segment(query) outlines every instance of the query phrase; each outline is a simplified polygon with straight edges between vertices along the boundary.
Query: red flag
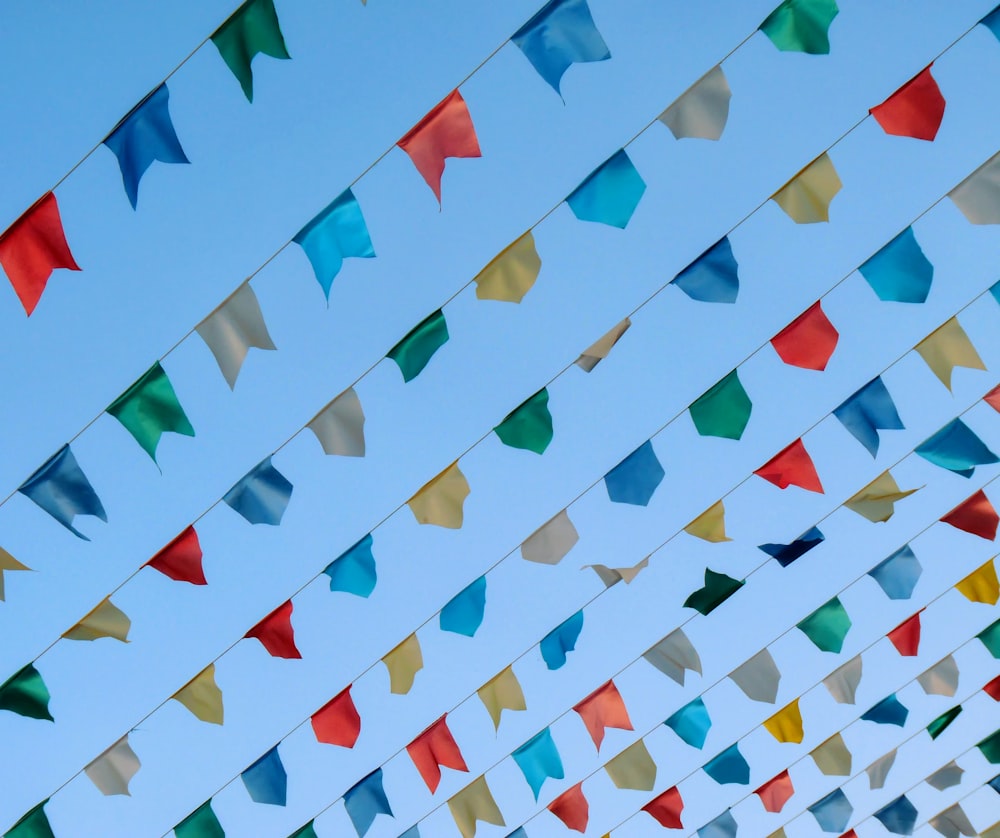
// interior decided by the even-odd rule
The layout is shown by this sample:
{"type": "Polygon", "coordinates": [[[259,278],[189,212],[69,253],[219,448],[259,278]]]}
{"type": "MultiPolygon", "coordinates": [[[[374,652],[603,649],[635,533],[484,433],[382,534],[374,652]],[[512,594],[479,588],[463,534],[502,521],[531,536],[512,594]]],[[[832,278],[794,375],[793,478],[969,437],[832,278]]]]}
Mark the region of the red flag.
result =
{"type": "Polygon", "coordinates": [[[456,89],[432,110],[396,144],[409,155],[413,163],[433,191],[440,204],[441,200],[441,179],[447,157],[465,158],[480,157],[481,153],[478,141],[468,108],[460,92],[456,89]]]}
{"type": "Polygon", "coordinates": [[[793,795],[795,791],[789,772],[786,769],[753,792],[759,796],[765,811],[772,813],[781,812],[785,804],[793,795]]]}
{"type": "Polygon", "coordinates": [[[1000,520],[993,506],[981,489],[939,520],[957,528],[988,540],[995,540],[998,524],[1000,520]]]}
{"type": "Polygon", "coordinates": [[[405,748],[432,794],[437,790],[441,777],[440,767],[443,766],[461,771],[468,771],[465,761],[446,723],[445,715],[422,733],[405,748]]]}
{"type": "Polygon", "coordinates": [[[901,656],[914,656],[918,655],[921,631],[920,612],[918,612],[890,632],[887,636],[901,656]]]}
{"type": "Polygon", "coordinates": [[[569,828],[582,833],[586,831],[589,819],[589,804],[582,790],[582,783],[578,783],[564,792],[551,802],[547,808],[569,828]]]}
{"type": "Polygon", "coordinates": [[[683,829],[681,818],[684,804],[679,790],[674,787],[669,789],[641,808],[652,816],[662,827],[673,829],[683,829]]]}
{"type": "Polygon", "coordinates": [[[996,701],[1000,702],[1000,676],[999,676],[984,686],[984,690],[988,695],[996,701]]]}
{"type": "Polygon", "coordinates": [[[826,316],[821,307],[821,301],[817,302],[775,336],[771,341],[773,347],[784,363],[802,368],[820,371],[824,370],[838,343],[839,333],[826,316]]]}
{"type": "Polygon", "coordinates": [[[871,109],[870,112],[887,134],[911,137],[930,141],[934,139],[942,121],[945,109],[945,100],[928,67],[894,93],[883,103],[871,109]]]}
{"type": "Polygon", "coordinates": [[[609,681],[573,708],[581,717],[598,751],[603,741],[606,728],[610,727],[623,730],[634,730],[622,698],[613,681],[609,681]]]}
{"type": "Polygon", "coordinates": [[[0,236],[0,261],[26,312],[30,316],[42,294],[54,268],[64,268],[79,271],[65,237],[56,199],[53,193],[48,192],[0,236]]]}
{"type": "Polygon", "coordinates": [[[147,562],[147,565],[176,581],[183,581],[196,585],[203,585],[207,584],[203,571],[202,562],[203,555],[194,526],[190,526],[147,562]]]}
{"type": "Polygon", "coordinates": [[[984,397],[984,401],[1000,413],[1000,385],[999,385],[993,389],[984,397]]]}
{"type": "Polygon", "coordinates": [[[293,606],[290,599],[266,617],[246,633],[245,637],[258,639],[271,656],[286,658],[301,658],[301,654],[295,645],[291,617],[293,606]]]}
{"type": "Polygon", "coordinates": [[[754,473],[782,489],[794,484],[806,490],[823,493],[823,488],[813,463],[800,437],[754,473]]]}
{"type": "Polygon", "coordinates": [[[361,719],[350,693],[352,684],[348,686],[311,717],[311,723],[318,742],[336,745],[347,748],[353,748],[359,736],[361,728],[361,719]]]}

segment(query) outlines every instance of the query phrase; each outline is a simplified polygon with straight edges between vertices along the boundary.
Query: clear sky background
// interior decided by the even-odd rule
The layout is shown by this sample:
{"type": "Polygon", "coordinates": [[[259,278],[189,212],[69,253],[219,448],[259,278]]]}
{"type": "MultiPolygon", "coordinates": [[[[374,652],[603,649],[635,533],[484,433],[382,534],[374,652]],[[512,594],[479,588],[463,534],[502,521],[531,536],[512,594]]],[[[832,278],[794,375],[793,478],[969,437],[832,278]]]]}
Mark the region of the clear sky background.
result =
{"type": "MultiPolygon", "coordinates": [[[[281,527],[251,526],[217,499],[381,358],[410,328],[440,305],[761,24],[775,0],[590,0],[613,59],[569,69],[559,98],[509,42],[462,85],[484,158],[447,162],[441,208],[403,151],[393,149],[355,185],[378,258],[346,261],[326,304],[303,251],[290,245],[251,281],[278,352],[252,350],[233,393],[192,328],[509,37],[540,5],[536,0],[496,3],[275,0],[291,61],[256,59],[252,106],[210,43],[169,79],[171,116],[191,166],[154,164],[142,179],[137,212],[128,206],[113,153],[101,146],[56,190],[68,241],[83,272],[57,271],[30,320],[7,283],[0,284],[2,498],[97,416],[72,447],[110,518],[76,520],[92,541],[80,541],[20,494],[0,505],[0,545],[37,572],[5,574],[0,681],[33,659],[198,516],[208,587],[193,588],[144,569],[113,598],[133,621],[130,643],[60,641],[36,663],[51,692],[55,724],[0,713],[0,830],[60,788],[46,808],[57,836],[160,836],[210,796],[228,836],[287,836],[381,764],[395,819],[379,816],[368,835],[395,837],[420,820],[422,836],[457,836],[444,801],[484,771],[509,827],[480,826],[482,836],[568,834],[543,805],[586,776],[591,836],[605,835],[654,795],[615,789],[599,767],[643,734],[658,765],[656,793],[681,782],[688,835],[732,805],[743,835],[765,835],[840,784],[805,761],[792,771],[798,792],[781,815],[766,815],[750,792],[896,689],[911,713],[904,729],[859,723],[844,733],[857,771],[911,736],[883,791],[870,791],[864,776],[845,785],[857,823],[955,757],[966,770],[960,787],[912,792],[923,822],[997,773],[972,746],[997,727],[996,705],[978,691],[1000,668],[977,640],[955,653],[962,673],[955,699],[925,695],[911,680],[1000,616],[948,589],[995,554],[991,543],[933,522],[999,473],[989,465],[967,480],[907,454],[957,414],[1000,453],[1000,421],[979,399],[1000,380],[999,306],[984,291],[999,279],[1000,230],[970,225],[947,199],[923,213],[1000,148],[1000,42],[978,26],[933,65],[948,107],[935,143],[888,136],[869,117],[829,152],[843,183],[827,224],[795,225],[768,197],[992,9],[993,0],[841,0],[829,57],[782,53],[758,32],[724,62],[734,100],[722,141],[677,140],[657,123],[627,148],[648,189],[626,231],[578,221],[563,204],[535,230],[542,274],[520,306],[480,300],[467,288],[445,307],[451,339],[410,384],[385,360],[356,386],[367,417],[365,459],[326,458],[310,433],[296,436],[273,460],[296,487],[281,527]],[[573,367],[549,386],[556,437],[543,456],[504,447],[489,429],[729,230],[742,284],[735,306],[697,303],[670,287],[634,315],[632,329],[592,374],[573,367]],[[256,641],[241,641],[216,665],[227,716],[222,728],[201,723],[168,697],[373,528],[379,583],[369,600],[329,591],[322,578],[296,598],[293,621],[303,660],[272,659],[256,641]],[[741,579],[764,562],[758,544],[790,541],[818,521],[828,540],[787,570],[768,563],[729,603],[685,627],[705,666],[681,688],[636,657],[695,613],[680,606],[708,567],[741,579]],[[350,682],[364,727],[353,751],[317,744],[306,724],[279,748],[290,779],[286,808],[253,804],[237,775],[350,682]],[[526,563],[516,552],[489,574],[485,622],[473,640],[437,631],[439,608],[577,497],[570,511],[581,541],[556,568],[526,563]],[[155,465],[104,408],[181,339],[162,363],[198,436],[164,436],[155,465]],[[920,215],[913,228],[936,273],[926,305],[881,303],[854,269],[920,215]],[[835,285],[822,304],[842,338],[824,373],[784,366],[764,343],[835,285]],[[882,371],[907,430],[886,432],[874,462],[829,412],[882,371]],[[755,410],[740,442],[698,437],[684,408],[737,365],[755,410]],[[759,723],[870,645],[856,707],[835,705],[822,686],[802,699],[805,742],[778,745],[759,723]],[[458,456],[471,487],[461,531],[418,526],[403,503],[458,456]],[[909,349],[956,312],[989,371],[957,370],[950,393],[909,349]],[[652,442],[667,475],[647,508],[610,504],[600,477],[677,416],[652,442]],[[448,771],[432,797],[401,749],[445,711],[471,773],[448,771]],[[605,590],[586,564],[632,566],[732,489],[727,499],[727,545],[676,536],[632,583],[605,590]],[[571,707],[614,675],[636,731],[610,731],[599,755],[571,707]],[[826,494],[781,490],[749,474],[804,432],[826,494]],[[547,782],[537,805],[509,753],[550,723],[568,776],[547,782]],[[142,763],[128,797],[103,797],[80,770],[127,732],[142,763]],[[841,656],[821,653],[791,626],[849,585],[842,598],[854,623],[841,656]],[[900,487],[925,487],[876,525],[838,506],[896,462],[900,487]],[[909,540],[925,569],[911,601],[887,601],[865,572],[909,540]],[[777,637],[771,649],[783,675],[777,705],[752,703],[724,676],[777,637]],[[518,656],[528,712],[506,713],[497,734],[474,691],[518,656]],[[419,634],[425,663],[409,696],[392,696],[379,658],[433,616],[419,634]],[[660,722],[703,691],[714,724],[703,752],[684,745],[660,722]],[[577,649],[560,671],[546,671],[535,643],[590,600],[577,649]],[[752,769],[750,786],[717,786],[697,768],[737,739],[752,769]],[[930,602],[918,658],[899,658],[883,635],[930,602]],[[967,712],[933,744],[921,728],[961,699],[967,712]]],[[[235,8],[231,1],[64,4],[41,0],[7,3],[0,28],[5,171],[0,229],[17,219],[235,8]]],[[[1000,794],[973,794],[966,809],[980,828],[1000,820],[1000,794]]],[[[321,838],[354,834],[340,802],[315,822],[321,838]]],[[[667,834],[641,813],[615,836],[667,834]]],[[[790,837],[820,834],[808,813],[786,829],[790,837]]],[[[887,834],[871,819],[856,828],[860,838],[887,834]]]]}

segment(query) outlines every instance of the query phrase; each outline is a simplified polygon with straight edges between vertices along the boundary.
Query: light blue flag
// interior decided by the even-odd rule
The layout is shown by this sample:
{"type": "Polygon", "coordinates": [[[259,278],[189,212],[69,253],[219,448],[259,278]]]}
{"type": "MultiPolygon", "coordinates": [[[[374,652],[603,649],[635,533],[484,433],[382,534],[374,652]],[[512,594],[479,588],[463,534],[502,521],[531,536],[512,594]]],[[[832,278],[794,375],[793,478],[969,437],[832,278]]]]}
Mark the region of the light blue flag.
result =
{"type": "Polygon", "coordinates": [[[874,568],[868,573],[879,585],[887,597],[893,600],[905,600],[910,598],[917,583],[922,573],[922,566],[909,545],[904,545],[874,568]]]}
{"type": "Polygon", "coordinates": [[[368,598],[375,588],[377,581],[376,565],[372,550],[373,544],[373,536],[368,534],[331,563],[323,572],[330,577],[330,590],[350,593],[357,596],[368,598]]]}
{"type": "Polygon", "coordinates": [[[878,430],[903,430],[904,426],[899,416],[891,396],[880,377],[877,377],[860,389],[832,412],[843,425],[869,452],[874,458],[877,454],[880,440],[878,430]]]}
{"type": "Polygon", "coordinates": [[[593,172],[567,197],[566,202],[579,220],[597,222],[624,229],[631,218],[646,188],[645,183],[623,148],[617,152],[593,172]]]}
{"type": "Polygon", "coordinates": [[[287,775],[283,765],[276,745],[241,774],[242,780],[252,800],[257,803],[285,806],[287,794],[287,775]]]}
{"type": "Polygon", "coordinates": [[[440,612],[439,623],[441,630],[459,634],[469,637],[473,637],[483,621],[485,608],[487,583],[485,574],[473,582],[445,605],[440,612]]]}
{"type": "Polygon", "coordinates": [[[824,832],[841,833],[845,831],[853,814],[853,807],[844,793],[841,789],[837,789],[808,808],[815,818],[819,826],[824,832]]]}
{"type": "Polygon", "coordinates": [[[908,227],[858,268],[860,272],[881,300],[911,303],[922,303],[926,301],[932,282],[934,269],[917,242],[912,229],[908,227]]]}
{"type": "Polygon", "coordinates": [[[259,523],[278,525],[286,509],[292,493],[293,485],[272,466],[270,456],[255,467],[229,490],[223,497],[224,502],[253,525],[259,523]]]}
{"type": "Polygon", "coordinates": [[[169,94],[166,84],[161,84],[127,115],[103,142],[117,156],[125,190],[134,210],[137,205],[138,187],[142,176],[152,163],[157,160],[167,163],[186,164],[190,162],[183,151],[173,127],[168,108],[169,94]]]}
{"type": "Polygon", "coordinates": [[[347,189],[297,233],[293,240],[303,248],[311,263],[316,277],[328,300],[332,283],[339,272],[345,257],[373,258],[375,253],[361,209],[352,191],[347,189]]]}
{"type": "Polygon", "coordinates": [[[561,758],[553,740],[549,728],[546,728],[513,752],[512,756],[522,772],[537,801],[542,787],[547,778],[563,779],[565,775],[561,758]]]}
{"type": "Polygon", "coordinates": [[[510,38],[521,50],[542,78],[561,95],[560,84],[562,76],[572,64],[607,60],[612,56],[594,22],[586,0],[551,0],[510,38]]]}
{"type": "Polygon", "coordinates": [[[414,825],[398,838],[420,838],[420,831],[419,833],[418,825],[414,825]]]}
{"type": "Polygon", "coordinates": [[[698,749],[702,749],[712,724],[708,711],[701,697],[698,697],[670,716],[663,724],[669,727],[687,744],[698,749]]]}
{"type": "Polygon", "coordinates": [[[969,479],[973,474],[975,466],[996,463],[1000,459],[957,417],[915,449],[916,453],[933,464],[954,472],[969,479]]]}
{"type": "Polygon", "coordinates": [[[688,296],[696,301],[719,303],[736,303],[739,287],[738,265],[727,236],[710,248],[676,276],[670,283],[676,285],[688,296]]]}
{"type": "Polygon", "coordinates": [[[69,446],[65,445],[31,476],[18,490],[47,512],[80,539],[91,540],[72,526],[75,515],[92,515],[107,523],[107,517],[101,501],[80,468],[69,446]]]}
{"type": "Polygon", "coordinates": [[[738,743],[731,746],[703,766],[703,770],[718,784],[736,784],[745,785],[749,784],[750,769],[748,764],[738,748],[738,743]]]}
{"type": "Polygon", "coordinates": [[[567,653],[574,650],[584,622],[584,611],[580,610],[543,638],[539,645],[540,651],[548,669],[553,670],[559,669],[566,663],[567,653]]]}
{"type": "Polygon", "coordinates": [[[783,567],[787,567],[803,555],[825,540],[825,536],[817,527],[813,526],[806,532],[789,544],[772,543],[760,545],[759,549],[771,556],[783,567]]]}
{"type": "Polygon", "coordinates": [[[378,815],[383,814],[394,816],[383,788],[382,775],[382,769],[378,768],[359,782],[344,794],[345,809],[359,836],[364,836],[378,815]]]}
{"type": "Polygon", "coordinates": [[[610,500],[614,502],[643,506],[647,505],[665,476],[665,472],[657,458],[650,441],[648,440],[605,475],[604,479],[610,500]]]}
{"type": "Polygon", "coordinates": [[[728,809],[711,822],[697,830],[698,838],[733,838],[737,835],[738,825],[730,810],[728,809]]]}
{"type": "Polygon", "coordinates": [[[979,22],[989,29],[998,40],[1000,40],[1000,6],[999,6],[991,12],[979,22]]]}
{"type": "Polygon", "coordinates": [[[898,699],[895,692],[875,705],[860,717],[863,721],[870,721],[880,725],[889,724],[904,727],[908,716],[908,710],[898,699]]]}
{"type": "Polygon", "coordinates": [[[891,834],[908,836],[913,834],[919,812],[916,807],[903,795],[873,814],[891,834]]]}
{"type": "Polygon", "coordinates": [[[508,835],[507,838],[528,838],[527,834],[523,827],[518,827],[516,830],[508,835]]]}

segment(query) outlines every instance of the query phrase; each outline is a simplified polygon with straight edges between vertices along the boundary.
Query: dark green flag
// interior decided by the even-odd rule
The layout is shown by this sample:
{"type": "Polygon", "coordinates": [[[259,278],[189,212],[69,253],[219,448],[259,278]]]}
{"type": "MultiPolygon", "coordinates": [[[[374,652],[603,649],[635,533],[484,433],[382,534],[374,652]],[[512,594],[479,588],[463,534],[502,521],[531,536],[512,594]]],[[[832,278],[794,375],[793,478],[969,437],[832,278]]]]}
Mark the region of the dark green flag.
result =
{"type": "Polygon", "coordinates": [[[106,412],[118,419],[155,462],[156,448],[163,432],[171,431],[193,437],[195,432],[179,403],[172,386],[158,361],[151,369],[108,407],[106,412]]]}
{"type": "Polygon", "coordinates": [[[990,736],[978,743],[977,746],[985,758],[992,764],[996,764],[1000,763],[1000,728],[990,736]]]}
{"type": "Polygon", "coordinates": [[[512,411],[494,430],[502,442],[508,446],[532,451],[542,455],[553,438],[553,428],[552,419],[548,406],[549,393],[543,388],[512,411]]]}
{"type": "Polygon", "coordinates": [[[692,608],[698,611],[703,615],[707,615],[735,593],[745,584],[745,580],[737,580],[722,573],[717,573],[706,567],[704,578],[705,586],[691,594],[684,603],[684,607],[692,608]]]}
{"type": "Polygon", "coordinates": [[[738,378],[738,371],[734,370],[690,405],[689,411],[698,433],[703,436],[713,436],[737,440],[741,438],[751,415],[752,403],[738,378]]]}
{"type": "Polygon", "coordinates": [[[41,676],[32,664],[28,664],[0,686],[0,709],[7,710],[27,717],[54,721],[48,710],[50,694],[41,676]]]}
{"type": "Polygon", "coordinates": [[[962,712],[963,706],[959,705],[950,709],[936,718],[927,726],[927,730],[932,740],[936,739],[958,716],[962,712]]]}
{"type": "Polygon", "coordinates": [[[799,623],[797,627],[821,650],[838,653],[842,650],[844,640],[852,624],[848,614],[839,599],[835,597],[799,623]]]}
{"type": "Polygon", "coordinates": [[[253,59],[259,52],[278,59],[290,59],[282,35],[273,0],[247,0],[212,36],[212,40],[224,60],[240,83],[248,100],[253,102],[253,79],[251,65],[253,59]]]}
{"type": "Polygon", "coordinates": [[[387,357],[396,362],[402,373],[405,382],[409,382],[421,372],[439,348],[449,340],[449,334],[443,312],[439,309],[416,326],[395,346],[388,352],[387,357]]]}
{"type": "Polygon", "coordinates": [[[225,833],[211,806],[211,800],[208,800],[186,818],[174,827],[175,838],[225,838],[225,833]]]}
{"type": "Polygon", "coordinates": [[[984,644],[994,658],[1000,659],[1000,620],[997,620],[977,636],[984,644]]]}
{"type": "Polygon", "coordinates": [[[4,834],[4,838],[55,838],[43,807],[49,800],[45,800],[27,813],[9,830],[4,834]]]}
{"type": "Polygon", "coordinates": [[[314,829],[314,822],[310,820],[310,822],[289,836],[289,838],[318,838],[318,837],[314,829]]]}

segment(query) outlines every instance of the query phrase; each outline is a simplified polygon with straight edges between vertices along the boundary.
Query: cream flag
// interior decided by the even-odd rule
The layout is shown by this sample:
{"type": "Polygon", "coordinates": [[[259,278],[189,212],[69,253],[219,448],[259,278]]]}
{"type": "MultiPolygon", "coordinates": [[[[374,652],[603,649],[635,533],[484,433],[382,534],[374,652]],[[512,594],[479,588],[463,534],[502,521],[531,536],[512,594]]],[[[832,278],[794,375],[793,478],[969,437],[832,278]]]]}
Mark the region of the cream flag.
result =
{"type": "Polygon", "coordinates": [[[773,704],[776,700],[781,675],[768,649],[764,648],[731,673],[729,677],[751,700],[773,704]]]}
{"type": "Polygon", "coordinates": [[[668,127],[676,139],[689,138],[698,138],[712,140],[720,140],[728,119],[731,94],[729,85],[721,66],[717,65],[696,82],[658,117],[661,122],[668,127]]]}
{"type": "Polygon", "coordinates": [[[103,795],[123,795],[130,796],[129,783],[140,768],[140,760],[131,748],[126,736],[102,754],[85,768],[85,773],[103,795]]]}
{"type": "Polygon", "coordinates": [[[615,326],[582,353],[575,363],[586,372],[591,372],[599,362],[608,356],[611,350],[618,341],[631,326],[630,318],[626,318],[615,326]]]}
{"type": "Polygon", "coordinates": [[[521,555],[525,560],[550,565],[558,564],[578,542],[579,536],[565,508],[526,539],[521,546],[521,555]]]}
{"type": "Polygon", "coordinates": [[[972,224],[1000,224],[1000,154],[999,152],[949,193],[950,198],[972,224]]]}
{"type": "Polygon", "coordinates": [[[503,710],[522,711],[527,710],[523,691],[511,666],[507,667],[478,690],[478,696],[489,713],[496,729],[498,729],[503,710]]]}
{"type": "Polygon", "coordinates": [[[407,694],[412,687],[416,675],[423,667],[422,651],[416,634],[413,633],[385,656],[382,660],[388,671],[390,678],[390,691],[394,694],[407,694]]]}
{"type": "Polygon", "coordinates": [[[131,622],[127,615],[106,598],[85,616],[73,627],[62,635],[66,639],[85,641],[91,641],[101,638],[113,638],[123,642],[128,642],[128,633],[130,629],[131,622]]]}
{"type": "Polygon", "coordinates": [[[870,521],[875,523],[888,521],[894,513],[894,503],[918,491],[920,487],[909,490],[901,490],[895,480],[890,471],[886,471],[844,503],[844,506],[870,521]]]}
{"type": "Polygon", "coordinates": [[[320,443],[325,454],[355,457],[365,457],[365,444],[364,429],[365,417],[360,400],[353,387],[342,393],[327,405],[308,425],[320,443]]]}
{"type": "Polygon", "coordinates": [[[255,347],[266,350],[276,349],[267,330],[256,295],[247,281],[207,318],[198,325],[196,330],[212,352],[227,383],[233,388],[250,347],[255,347]]]}
{"type": "Polygon", "coordinates": [[[419,524],[431,524],[452,529],[460,529],[463,522],[463,506],[465,498],[470,494],[469,484],[456,462],[423,486],[407,503],[419,524]]]}
{"type": "Polygon", "coordinates": [[[476,822],[480,821],[499,826],[506,826],[505,821],[490,791],[485,776],[481,776],[468,786],[448,800],[448,805],[456,825],[464,838],[473,838],[476,832],[476,822]]]}
{"type": "Polygon", "coordinates": [[[959,838],[959,836],[975,836],[979,835],[983,838],[1000,838],[1000,823],[991,830],[981,833],[971,824],[959,802],[929,819],[929,824],[938,832],[946,838],[959,838]]]}
{"type": "Polygon", "coordinates": [[[959,679],[959,670],[953,655],[949,655],[916,677],[918,682],[927,695],[939,695],[950,697],[955,695],[959,679]]]}
{"type": "Polygon", "coordinates": [[[0,547],[0,601],[4,601],[5,597],[4,584],[4,571],[22,571],[31,569],[17,560],[8,552],[0,547]]]}
{"type": "Polygon", "coordinates": [[[477,286],[476,292],[477,298],[519,303],[536,282],[541,266],[541,261],[536,249],[533,233],[529,230],[495,257],[474,279],[477,286]]]}
{"type": "Polygon", "coordinates": [[[953,759],[952,761],[942,767],[926,778],[926,782],[935,789],[939,791],[943,791],[960,784],[965,770],[959,766],[953,759]]]}
{"type": "Polygon", "coordinates": [[[797,697],[795,700],[764,722],[764,726],[779,743],[801,743],[804,735],[803,722],[799,706],[799,701],[797,697]]]}
{"type": "Polygon", "coordinates": [[[955,588],[971,602],[992,605],[996,605],[1000,596],[1000,587],[995,566],[994,559],[990,560],[956,584],[955,588]]]}
{"type": "Polygon", "coordinates": [[[224,717],[223,699],[222,694],[215,681],[215,663],[211,664],[184,687],[171,697],[183,705],[196,717],[205,722],[222,725],[224,717]]]}
{"type": "Polygon", "coordinates": [[[854,705],[856,690],[861,681],[863,666],[861,656],[857,656],[836,670],[822,682],[837,703],[854,705]]]}
{"type": "Polygon", "coordinates": [[[685,674],[688,669],[702,675],[702,667],[699,655],[682,629],[678,628],[644,653],[643,658],[660,671],[682,686],[685,682],[685,674]]]}
{"type": "Polygon", "coordinates": [[[648,567],[649,557],[647,557],[632,567],[626,568],[612,568],[602,564],[584,565],[582,569],[592,568],[608,589],[622,580],[629,585],[642,570],[648,567]]]}
{"type": "Polygon", "coordinates": [[[937,377],[950,391],[952,371],[957,366],[981,370],[987,370],[978,353],[960,324],[955,316],[914,347],[937,377]]]}
{"type": "Polygon", "coordinates": [[[684,528],[686,533],[712,543],[718,543],[732,541],[726,536],[725,527],[725,508],[722,500],[718,500],[715,504],[684,528]]]}
{"type": "Polygon", "coordinates": [[[606,772],[617,788],[647,791],[652,791],[655,786],[657,767],[641,738],[604,765],[606,772]]]}
{"type": "Polygon", "coordinates": [[[851,772],[852,757],[846,746],[840,733],[838,732],[814,749],[810,754],[817,767],[825,776],[849,776],[851,772]]]}
{"type": "Polygon", "coordinates": [[[771,197],[796,223],[808,223],[825,222],[829,220],[829,205],[841,188],[842,184],[829,156],[824,152],[771,197]]]}
{"type": "Polygon", "coordinates": [[[878,790],[883,788],[889,773],[893,767],[897,754],[896,749],[893,749],[869,765],[865,770],[869,780],[869,785],[871,790],[878,790]]]}

